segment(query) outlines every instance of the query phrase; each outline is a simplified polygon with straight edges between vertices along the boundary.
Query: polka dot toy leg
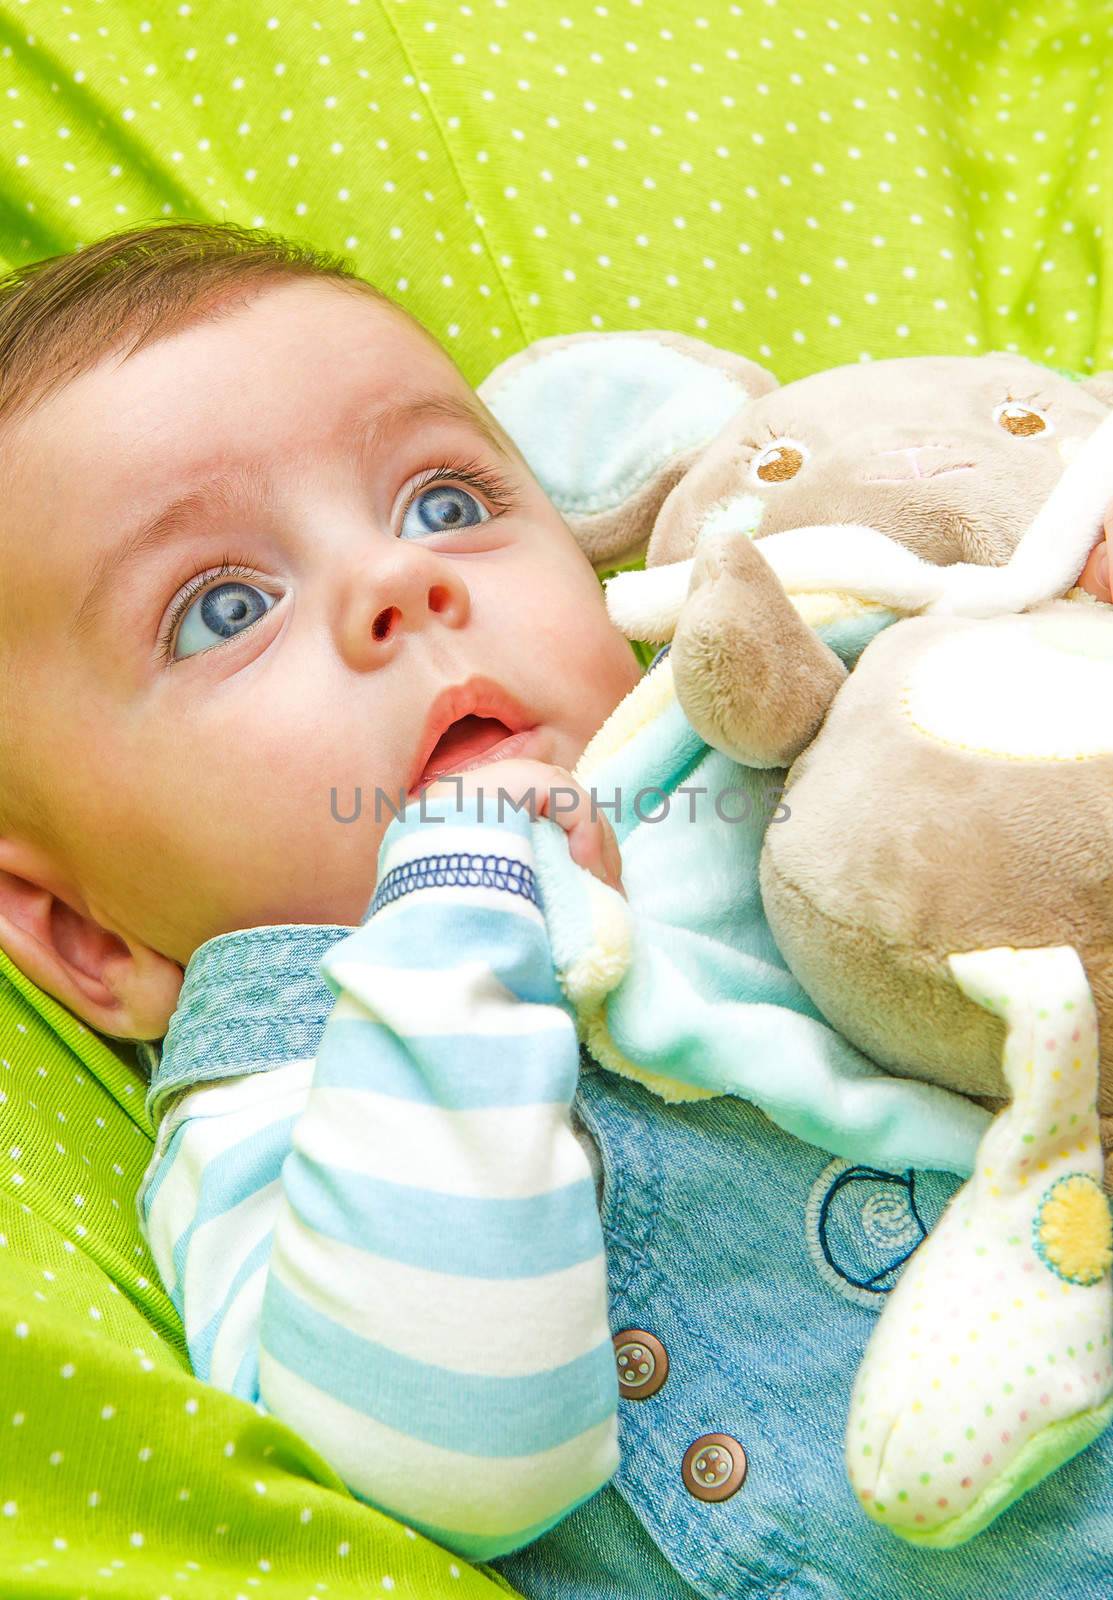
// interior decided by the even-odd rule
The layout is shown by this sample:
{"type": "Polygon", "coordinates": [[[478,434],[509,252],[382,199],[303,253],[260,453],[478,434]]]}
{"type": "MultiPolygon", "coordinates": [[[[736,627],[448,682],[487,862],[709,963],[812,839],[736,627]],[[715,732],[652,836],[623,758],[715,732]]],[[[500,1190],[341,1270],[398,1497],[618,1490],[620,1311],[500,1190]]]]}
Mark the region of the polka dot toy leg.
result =
{"type": "Polygon", "coordinates": [[[1015,1499],[1096,1438],[1113,1416],[1113,1223],[1102,1187],[1102,1154],[1097,1109],[1097,1016],[1082,964],[1072,948],[1028,950],[1004,948],[951,956],[950,967],[964,994],[1005,1021],[1004,1071],[1014,1099],[984,1133],[974,1172],[905,1269],[870,1340],[853,1391],[845,1440],[851,1483],[868,1515],[910,1541],[938,1547],[957,1545],[981,1531],[1015,1499]]]}

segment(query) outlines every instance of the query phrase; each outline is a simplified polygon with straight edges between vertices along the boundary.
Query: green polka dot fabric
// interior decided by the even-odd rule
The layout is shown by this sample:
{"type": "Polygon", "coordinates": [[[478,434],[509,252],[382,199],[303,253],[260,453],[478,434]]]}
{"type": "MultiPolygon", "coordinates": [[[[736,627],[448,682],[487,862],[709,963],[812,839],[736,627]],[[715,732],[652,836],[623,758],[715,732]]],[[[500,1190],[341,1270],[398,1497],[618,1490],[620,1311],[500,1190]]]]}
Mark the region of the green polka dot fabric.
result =
{"type": "Polygon", "coordinates": [[[106,1594],[131,1600],[249,1600],[256,1594],[280,1600],[348,1600],[380,1593],[473,1600],[513,1590],[493,1572],[485,1574],[351,1497],[336,1474],[289,1428],[191,1376],[180,1325],[135,1222],[134,1195],[151,1151],[152,1129],[143,1112],[143,1081],[124,1047],[112,1048],[38,991],[0,954],[0,1102],[5,1158],[0,1163],[0,1583],[3,1595],[92,1600],[106,1594]]]}
{"type": "Polygon", "coordinates": [[[678,328],[767,363],[783,381],[864,356],[1008,349],[1079,371],[1113,361],[1113,306],[1102,292],[1103,224],[1113,147],[1107,70],[1113,27],[1108,0],[1018,0],[1006,7],[961,0],[694,0],[682,7],[662,0],[325,0],[311,7],[282,0],[159,0],[5,0],[0,55],[4,115],[3,252],[12,263],[37,258],[164,213],[227,219],[302,236],[350,255],[362,271],[428,323],[474,383],[514,349],[540,336],[587,328],[678,328]]]}
{"type": "MultiPolygon", "coordinates": [[[[899,354],[1012,350],[1078,373],[1113,364],[1113,302],[1103,293],[1110,124],[1106,68],[1113,32],[1108,0],[982,5],[975,0],[606,0],[322,0],[312,5],[284,0],[4,0],[0,7],[0,256],[8,267],[85,245],[105,232],[172,215],[266,227],[339,252],[427,323],[473,383],[534,338],[590,328],[676,328],[763,362],[784,382],[831,365],[899,354]]],[[[133,1199],[152,1144],[132,1052],[89,1034],[0,960],[0,1566],[10,1595],[331,1599],[385,1592],[423,1596],[490,1594],[504,1583],[461,1563],[346,1495],[338,1478],[285,1427],[191,1378],[179,1326],[137,1230],[133,1199]]]]}

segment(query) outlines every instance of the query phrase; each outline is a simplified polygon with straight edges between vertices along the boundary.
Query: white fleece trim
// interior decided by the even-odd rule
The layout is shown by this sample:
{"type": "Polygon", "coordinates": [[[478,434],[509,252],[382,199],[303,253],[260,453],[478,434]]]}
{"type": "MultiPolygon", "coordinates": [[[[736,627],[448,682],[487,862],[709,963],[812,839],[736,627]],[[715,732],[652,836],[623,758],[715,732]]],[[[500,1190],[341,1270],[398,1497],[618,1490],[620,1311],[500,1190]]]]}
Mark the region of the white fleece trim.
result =
{"type": "MultiPolygon", "coordinates": [[[[1065,470],[1020,541],[1007,565],[995,567],[966,563],[940,566],[927,562],[869,525],[831,524],[791,529],[759,539],[761,552],[790,595],[834,591],[908,612],[983,617],[1021,612],[1043,601],[1061,596],[1071,589],[1101,531],[1105,507],[1113,498],[1113,412],[1069,456],[1065,470]]],[[[606,583],[607,608],[614,622],[629,637],[663,641],[672,638],[687,594],[693,564],[691,559],[637,572],[621,573],[606,583]]],[[[703,530],[714,537],[744,528],[752,516],[753,496],[741,495],[716,507],[716,524],[703,530]]]]}
{"type": "Polygon", "coordinates": [[[627,637],[662,643],[672,639],[687,593],[694,560],[690,559],[643,570],[622,572],[605,581],[604,587],[607,610],[616,627],[627,637]]]}

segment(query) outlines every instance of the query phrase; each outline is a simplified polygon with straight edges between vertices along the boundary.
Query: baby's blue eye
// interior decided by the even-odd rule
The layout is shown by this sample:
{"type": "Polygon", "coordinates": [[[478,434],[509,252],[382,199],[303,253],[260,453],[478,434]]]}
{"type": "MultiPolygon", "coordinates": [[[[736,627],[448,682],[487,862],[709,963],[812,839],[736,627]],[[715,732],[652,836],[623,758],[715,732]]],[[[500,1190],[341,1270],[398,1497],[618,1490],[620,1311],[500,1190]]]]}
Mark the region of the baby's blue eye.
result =
{"type": "Polygon", "coordinates": [[[490,514],[470,492],[458,486],[441,485],[419,493],[407,508],[402,524],[401,537],[409,539],[422,538],[432,533],[449,532],[477,525],[489,519],[490,514]]]}
{"type": "Polygon", "coordinates": [[[276,598],[241,580],[222,582],[209,589],[189,607],[179,628],[174,652],[175,658],[187,657],[205,650],[243,631],[274,605],[276,598]]]}

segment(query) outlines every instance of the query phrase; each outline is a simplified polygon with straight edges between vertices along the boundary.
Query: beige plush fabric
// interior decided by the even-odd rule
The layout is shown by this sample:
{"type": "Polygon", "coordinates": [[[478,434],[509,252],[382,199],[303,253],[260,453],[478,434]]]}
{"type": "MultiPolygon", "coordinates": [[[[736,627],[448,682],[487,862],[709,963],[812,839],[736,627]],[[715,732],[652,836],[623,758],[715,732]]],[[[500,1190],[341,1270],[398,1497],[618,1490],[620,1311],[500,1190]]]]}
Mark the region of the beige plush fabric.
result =
{"type": "MultiPolygon", "coordinates": [[[[582,549],[597,568],[607,568],[642,557],[664,498],[681,481],[704,453],[705,445],[666,453],[661,459],[644,463],[644,473],[631,493],[609,508],[589,514],[565,509],[555,500],[582,549]]],[[[494,406],[526,367],[548,362],[553,355],[574,346],[597,346],[605,358],[616,340],[650,342],[674,350],[702,368],[721,373],[738,385],[740,401],[760,397],[776,386],[776,379],[763,368],[748,359],[687,336],[664,330],[641,330],[616,334],[581,333],[538,339],[494,369],[476,391],[486,405],[494,406]]],[[[566,396],[570,407],[576,397],[566,396]]]]}
{"type": "MultiPolygon", "coordinates": [[[[1016,355],[913,357],[832,369],[768,391],[729,423],[664,504],[648,548],[648,565],[676,561],[692,554],[703,514],[712,506],[741,491],[757,494],[765,506],[759,537],[813,524],[860,523],[876,528],[925,559],[944,565],[957,561],[1003,564],[1063,470],[1062,442],[1083,439],[1103,420],[1109,407],[1099,395],[1103,378],[1076,383],[1016,355]],[[804,458],[793,475],[762,480],[760,463],[781,441],[804,458]],[[1046,426],[1035,432],[1009,432],[999,409],[1012,403],[1042,415],[1046,426]]],[[[1010,420],[1019,429],[1032,426],[1019,412],[1010,420]]],[[[765,471],[777,472],[779,463],[765,460],[765,471]]]]}
{"type": "MultiPolygon", "coordinates": [[[[522,368],[578,343],[598,350],[592,381],[604,389],[613,370],[616,404],[627,403],[632,386],[621,365],[631,340],[655,340],[691,361],[691,373],[724,372],[749,396],[705,446],[669,452],[669,429],[660,429],[660,455],[596,515],[566,518],[596,566],[627,562],[645,553],[647,567],[691,561],[689,585],[678,593],[672,663],[681,706],[704,740],[753,766],[790,765],[790,821],[770,830],[760,873],[774,934],[794,972],[832,1023],[890,1069],[948,1085],[992,1105],[1003,1097],[1001,1024],[962,995],[943,963],[948,954],[994,947],[1073,944],[1084,961],[1101,1019],[1104,1130],[1113,1170],[1113,744],[1077,760],[1004,753],[917,727],[904,694],[920,659],[942,642],[968,640],[981,624],[928,615],[895,623],[868,647],[851,676],[808,624],[823,595],[793,604],[761,550],[763,539],[793,530],[864,526],[932,565],[1005,566],[1053,489],[1113,406],[1113,373],[1078,383],[1014,354],[918,357],[835,368],[781,387],[757,365],[682,335],[593,333],[539,341],[497,369],[479,393],[496,397],[522,368]],[[741,499],[753,500],[761,516],[744,520],[741,499]]],[[[1016,725],[1017,692],[1000,683],[1000,706],[985,711],[986,727],[1016,725]]],[[[1058,701],[1036,681],[1028,689],[1040,726],[1054,728],[1058,701]]],[[[1096,609],[1113,639],[1113,609],[1055,601],[1074,619],[1096,609]]],[[[987,687],[984,661],[969,668],[971,689],[987,687]]],[[[950,687],[955,706],[968,699],[961,675],[950,687]]]]}
{"type": "Polygon", "coordinates": [[[893,1070],[978,1095],[1003,1096],[1001,1022],[962,996],[945,963],[948,954],[1011,944],[1019,948],[1071,944],[1083,960],[1099,1012],[1103,1114],[1113,1115],[1113,714],[1101,692],[1113,678],[1113,609],[1062,600],[1021,616],[979,621],[930,617],[904,620],[871,643],[832,705],[820,736],[790,769],[785,798],[792,816],[767,834],[761,865],[763,899],[775,937],[792,969],[829,1020],[867,1053],[893,1070]],[[1019,718],[1006,708],[1030,683],[1046,688],[1027,697],[1019,718]],[[1069,690],[1088,681],[1093,678],[1093,706],[1069,690]]]}
{"type": "Polygon", "coordinates": [[[832,1023],[883,1065],[996,1102],[1007,1093],[999,1070],[1003,1039],[999,1022],[963,997],[943,964],[948,953],[1002,945],[1075,944],[1084,960],[1102,1020],[1102,1065],[1108,1181],[1113,1188],[1113,761],[1113,752],[1084,762],[1022,763],[946,746],[916,733],[901,710],[901,663],[941,633],[978,624],[924,618],[902,621],[875,640],[846,681],[757,555],[764,536],[815,524],[866,523],[931,563],[1004,565],[1082,443],[1106,417],[1113,389],[1108,373],[1080,385],[1014,355],[913,358],[828,371],[766,393],[732,421],[665,498],[648,546],[649,566],[698,556],[672,648],[680,702],[703,738],[755,766],[790,762],[790,822],[769,831],[761,883],[774,934],[794,972],[832,1023]],[[755,541],[712,539],[706,553],[698,545],[716,511],[740,494],[759,496],[764,510],[755,541]]]}
{"type": "MultiPolygon", "coordinates": [[[[1102,377],[1082,386],[1014,355],[983,357],[919,357],[834,369],[768,392],[738,414],[665,498],[648,547],[649,566],[691,557],[718,509],[742,493],[757,497],[763,509],[756,541],[792,528],[839,523],[866,524],[935,565],[963,562],[996,565],[1006,562],[1075,451],[1107,415],[1102,377]]],[[[806,622],[779,598],[780,584],[744,551],[717,557],[725,593],[716,601],[705,580],[694,581],[674,639],[674,661],[681,704],[698,732],[712,744],[753,765],[787,764],[807,746],[842,679],[806,622]]]]}
{"type": "Polygon", "coordinates": [[[761,554],[758,543],[743,537],[706,541],[695,558],[688,596],[672,643],[671,661],[678,695],[690,724],[710,743],[729,750],[743,764],[760,768],[785,766],[816,736],[830,703],[846,676],[846,669],[832,650],[805,624],[761,554]],[[730,661],[731,671],[721,670],[724,657],[730,661]]]}

